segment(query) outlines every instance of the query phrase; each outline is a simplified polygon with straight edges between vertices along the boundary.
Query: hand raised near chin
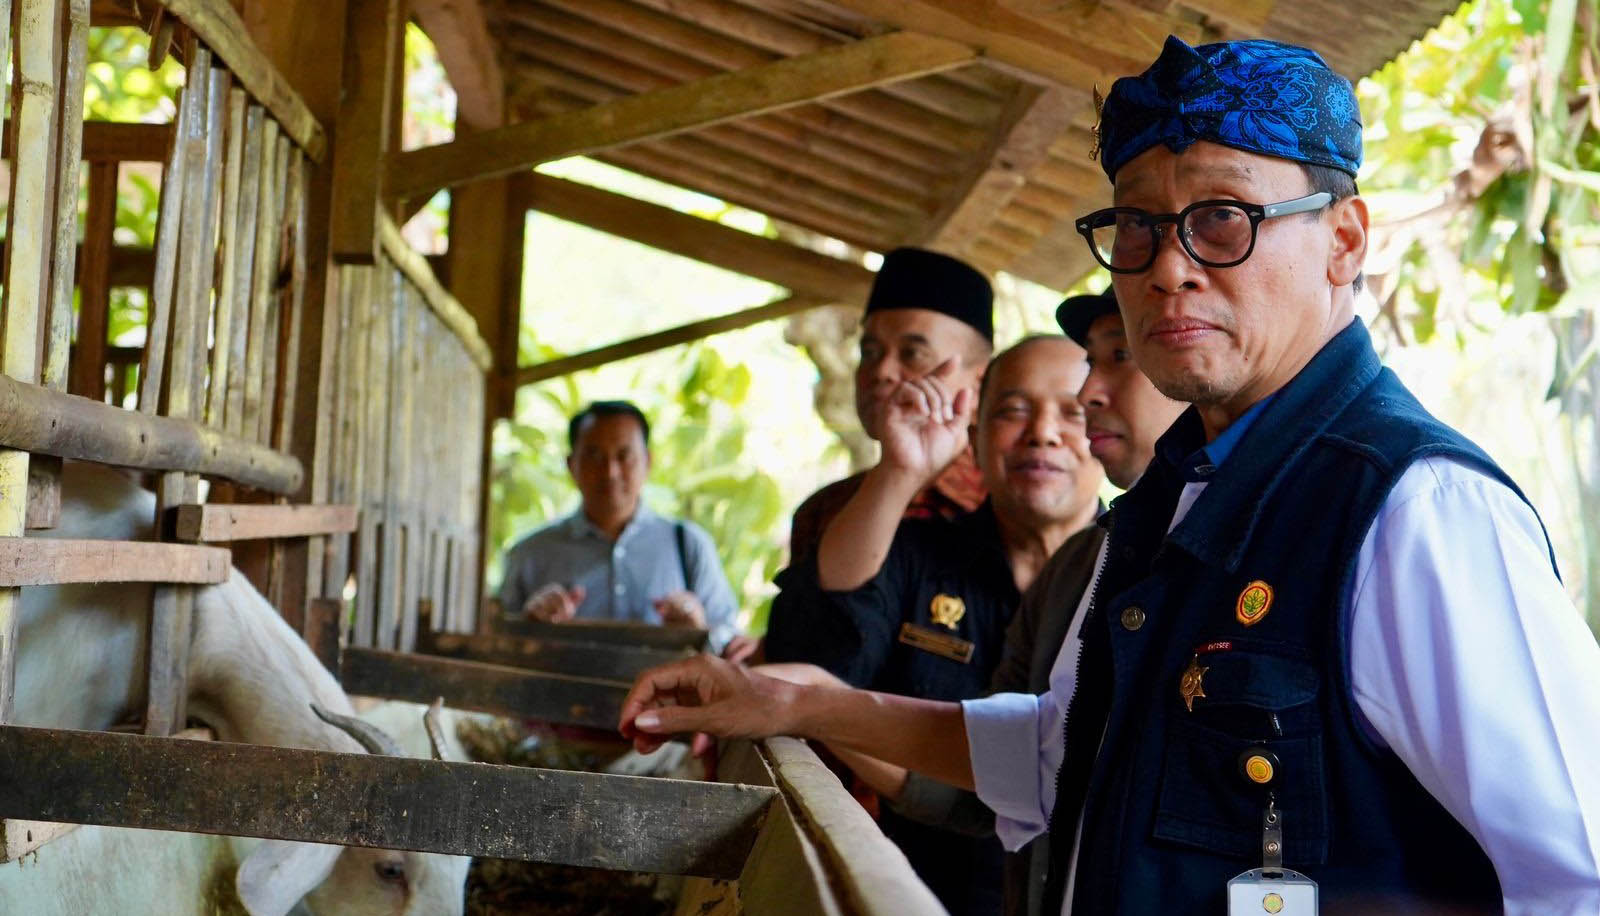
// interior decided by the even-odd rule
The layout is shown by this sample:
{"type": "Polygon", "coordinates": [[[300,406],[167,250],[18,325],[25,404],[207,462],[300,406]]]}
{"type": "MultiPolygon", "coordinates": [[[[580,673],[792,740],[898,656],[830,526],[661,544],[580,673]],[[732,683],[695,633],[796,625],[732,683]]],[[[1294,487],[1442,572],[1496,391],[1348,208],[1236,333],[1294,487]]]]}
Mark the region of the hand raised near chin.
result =
{"type": "Polygon", "coordinates": [[[967,445],[975,397],[969,389],[952,387],[956,361],[953,357],[946,360],[926,376],[903,381],[892,393],[885,407],[882,426],[882,463],[929,481],[951,463],[967,445]]]}

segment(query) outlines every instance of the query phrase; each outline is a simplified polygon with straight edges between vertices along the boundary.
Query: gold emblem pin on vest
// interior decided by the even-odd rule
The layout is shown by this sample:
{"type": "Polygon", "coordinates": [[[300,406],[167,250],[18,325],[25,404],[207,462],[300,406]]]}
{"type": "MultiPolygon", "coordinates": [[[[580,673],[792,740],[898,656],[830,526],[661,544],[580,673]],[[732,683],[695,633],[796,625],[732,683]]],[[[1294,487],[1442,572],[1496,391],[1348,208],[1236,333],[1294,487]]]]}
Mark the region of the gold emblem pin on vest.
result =
{"type": "Polygon", "coordinates": [[[965,604],[961,598],[940,593],[931,600],[930,613],[933,622],[943,626],[952,631],[956,630],[959,622],[965,614],[965,604]]]}
{"type": "Polygon", "coordinates": [[[1270,609],[1274,598],[1273,588],[1263,581],[1257,580],[1248,584],[1239,597],[1236,604],[1236,619],[1245,627],[1251,626],[1263,619],[1270,609]]]}
{"type": "Polygon", "coordinates": [[[1204,675],[1209,669],[1198,664],[1198,655],[1196,654],[1187,668],[1183,673],[1180,680],[1179,691],[1181,698],[1185,704],[1187,711],[1192,712],[1195,698],[1205,698],[1202,680],[1204,675]]]}

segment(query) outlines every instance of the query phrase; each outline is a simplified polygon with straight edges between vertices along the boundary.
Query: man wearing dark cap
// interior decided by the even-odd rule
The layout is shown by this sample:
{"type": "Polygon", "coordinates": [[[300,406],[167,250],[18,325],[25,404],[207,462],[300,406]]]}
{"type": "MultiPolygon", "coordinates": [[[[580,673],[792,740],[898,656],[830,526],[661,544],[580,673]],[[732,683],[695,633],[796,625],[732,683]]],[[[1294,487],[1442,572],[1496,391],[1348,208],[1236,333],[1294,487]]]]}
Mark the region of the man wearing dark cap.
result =
{"type": "Polygon", "coordinates": [[[1090,371],[1078,396],[1085,409],[1091,454],[1101,463],[1109,480],[1120,489],[1130,489],[1153,459],[1156,440],[1169,429],[1186,405],[1163,395],[1133,361],[1121,315],[1111,288],[1097,295],[1083,295],[1066,298],[1057,309],[1057,321],[1066,334],[1086,350],[1090,371]]]}
{"type": "MultiPolygon", "coordinates": [[[[1093,522],[1102,474],[1089,455],[1077,393],[1085,372],[1080,348],[1060,335],[1026,339],[995,358],[985,373],[981,399],[948,385],[954,369],[948,362],[926,376],[902,382],[884,406],[881,421],[883,456],[828,526],[813,557],[799,561],[779,575],[778,607],[807,622],[804,628],[768,650],[773,662],[811,662],[852,685],[912,696],[954,701],[983,695],[1007,645],[1007,629],[1024,592],[1064,541],[1093,522]],[[971,440],[989,497],[977,510],[947,522],[901,518],[908,501],[971,440]]],[[[891,808],[881,811],[880,824],[953,915],[999,914],[1002,900],[1001,848],[992,835],[976,837],[917,822],[891,808]]]]}
{"type": "MultiPolygon", "coordinates": [[[[856,410],[868,436],[879,441],[882,410],[889,395],[901,381],[924,376],[947,360],[954,360],[953,385],[975,390],[993,348],[992,289],[985,275],[959,259],[929,250],[905,247],[887,253],[877,273],[865,309],[855,387],[856,410]]],[[[976,508],[984,497],[981,479],[969,452],[963,452],[918,494],[907,508],[907,517],[948,519],[976,508]]],[[[826,486],[807,498],[794,513],[790,543],[791,558],[800,558],[814,552],[823,530],[860,484],[863,474],[859,473],[826,486]]]]}
{"type": "Polygon", "coordinates": [[[1353,306],[1367,245],[1367,212],[1353,185],[1362,151],[1354,92],[1312,52],[1268,41],[1238,41],[1192,48],[1170,37],[1160,59],[1140,77],[1116,81],[1103,109],[1098,146],[1117,204],[1076,224],[1113,278],[1133,357],[1162,393],[1193,404],[1157,444],[1155,462],[1107,514],[1107,560],[1081,618],[1082,651],[1063,649],[1045,696],[1000,695],[955,706],[781,684],[709,661],[646,673],[622,709],[628,734],[683,731],[714,720],[721,734],[797,733],[938,771],[932,774],[968,785],[1020,832],[1052,831],[1052,893],[1064,912],[1315,912],[1421,912],[1600,913],[1600,650],[1562,588],[1540,519],[1510,479],[1477,447],[1430,415],[1379,361],[1353,306]],[[703,705],[660,709],[659,692],[692,682],[703,705]]]}

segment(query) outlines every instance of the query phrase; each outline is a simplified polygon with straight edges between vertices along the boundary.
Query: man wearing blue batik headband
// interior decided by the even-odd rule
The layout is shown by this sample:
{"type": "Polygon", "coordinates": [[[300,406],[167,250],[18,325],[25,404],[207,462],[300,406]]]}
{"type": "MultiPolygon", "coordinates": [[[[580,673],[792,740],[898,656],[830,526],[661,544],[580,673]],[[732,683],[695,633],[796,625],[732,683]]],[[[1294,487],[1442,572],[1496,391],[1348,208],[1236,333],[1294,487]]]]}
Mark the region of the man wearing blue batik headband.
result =
{"type": "Polygon", "coordinates": [[[1296,912],[1312,882],[1330,912],[1600,913],[1600,651],[1561,586],[1541,521],[1513,482],[1477,447],[1430,415],[1379,361],[1353,306],[1367,246],[1368,214],[1354,181],[1361,159],[1360,119],[1350,85],[1310,51],[1260,40],[1190,47],[1173,37],[1144,75],[1116,81],[1102,109],[1098,149],[1116,204],[1075,224],[1112,278],[1134,360],[1165,396],[1194,404],[1157,444],[1155,462],[1101,522],[1109,529],[1095,589],[1083,600],[1044,696],[996,695],[957,707],[781,685],[705,661],[644,675],[624,708],[624,730],[639,737],[713,727],[719,734],[797,733],[860,750],[978,790],[1009,846],[1050,829],[1056,857],[1049,888],[1063,913],[1296,912]],[[691,683],[702,706],[666,706],[681,701],[691,683]]]}

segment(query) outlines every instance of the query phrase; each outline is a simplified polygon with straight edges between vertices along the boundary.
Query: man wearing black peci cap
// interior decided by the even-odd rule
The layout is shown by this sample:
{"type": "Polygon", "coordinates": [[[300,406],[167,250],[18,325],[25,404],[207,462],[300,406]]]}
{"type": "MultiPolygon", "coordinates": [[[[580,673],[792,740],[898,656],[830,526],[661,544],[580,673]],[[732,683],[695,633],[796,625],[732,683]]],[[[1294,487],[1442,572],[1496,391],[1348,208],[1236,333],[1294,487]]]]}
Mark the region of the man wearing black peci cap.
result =
{"type": "MultiPolygon", "coordinates": [[[[981,396],[948,385],[953,368],[947,363],[928,375],[901,383],[885,405],[881,428],[884,455],[826,529],[816,553],[779,574],[780,602],[807,625],[768,656],[774,661],[808,662],[851,684],[908,696],[955,701],[984,694],[1008,644],[1008,628],[1024,592],[1062,544],[1093,521],[1102,474],[1090,457],[1077,392],[1086,371],[1080,348],[1062,336],[1028,338],[995,357],[985,372],[981,396]],[[908,501],[970,441],[990,497],[976,510],[948,522],[900,518],[908,501]]],[[[879,824],[954,916],[999,914],[1002,901],[1001,848],[992,835],[974,836],[919,822],[890,807],[881,811],[879,824]]],[[[879,787],[893,799],[902,787],[891,784],[879,787]]]]}
{"type": "MultiPolygon", "coordinates": [[[[947,360],[954,360],[953,385],[975,390],[993,349],[992,289],[985,275],[957,258],[929,250],[905,247],[888,252],[878,270],[865,309],[855,383],[856,410],[867,434],[877,441],[886,398],[900,382],[925,375],[947,360]]],[[[906,517],[948,519],[976,508],[984,496],[981,479],[969,452],[964,451],[926,487],[908,507],[906,517]]],[[[794,513],[790,543],[791,558],[800,558],[812,553],[829,521],[854,493],[864,475],[859,473],[826,486],[807,498],[794,513]]]]}
{"type": "Polygon", "coordinates": [[[1232,41],[1192,48],[1172,37],[1146,73],[1114,83],[1101,114],[1100,155],[1117,206],[1081,217],[1077,226],[1113,279],[1133,356],[1162,393],[1192,404],[1158,443],[1153,464],[1107,514],[1106,562],[1081,615],[1082,648],[1063,648],[1045,696],[999,695],[958,705],[788,685],[705,658],[643,673],[623,708],[622,728],[646,748],[663,735],[712,725],[722,735],[801,734],[924,769],[967,786],[1022,833],[1052,833],[1051,907],[1062,913],[1259,912],[1600,913],[1600,649],[1562,587],[1540,519],[1509,477],[1480,449],[1430,415],[1381,363],[1354,308],[1367,246],[1368,210],[1355,189],[1362,135],[1354,90],[1312,51],[1268,41],[1232,41]]]}

